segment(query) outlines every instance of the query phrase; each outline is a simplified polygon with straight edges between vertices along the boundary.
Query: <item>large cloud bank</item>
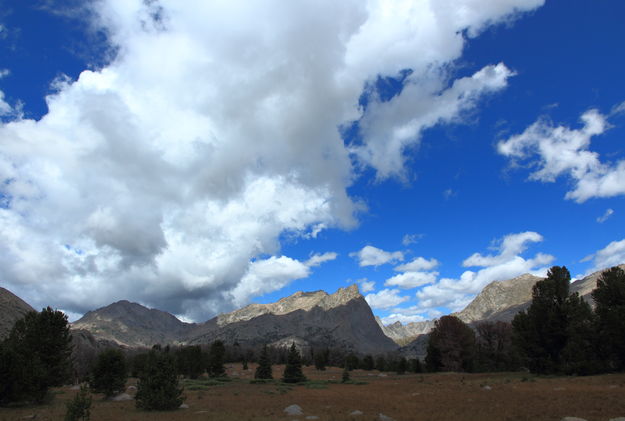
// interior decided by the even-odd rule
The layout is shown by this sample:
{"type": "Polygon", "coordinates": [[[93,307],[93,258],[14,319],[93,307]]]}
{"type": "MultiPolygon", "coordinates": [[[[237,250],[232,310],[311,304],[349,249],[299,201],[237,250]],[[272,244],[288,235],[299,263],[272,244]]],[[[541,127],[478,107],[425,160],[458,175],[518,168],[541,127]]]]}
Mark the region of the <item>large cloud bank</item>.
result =
{"type": "Polygon", "coordinates": [[[466,37],[475,36],[486,27],[540,6],[544,0],[316,1],[290,2],[265,0],[240,2],[106,0],[90,3],[93,27],[105,30],[114,55],[106,66],[96,71],[84,71],[77,80],[56,81],[55,92],[47,98],[49,112],[39,120],[23,119],[0,93],[0,113],[13,119],[0,125],[0,277],[2,282],[36,306],[52,303],[76,314],[124,297],[198,320],[247,302],[253,296],[275,290],[310,273],[324,259],[302,262],[280,254],[280,235],[311,237],[329,227],[348,228],[356,225],[359,206],[346,192],[363,166],[372,166],[378,178],[403,177],[406,148],[419,145],[421,131],[436,124],[459,120],[485,94],[503,89],[513,72],[501,63],[490,63],[473,75],[451,81],[454,60],[460,58],[466,37]],[[370,90],[378,76],[396,77],[406,70],[403,91],[390,100],[381,100],[370,90]],[[338,128],[358,122],[359,143],[345,145],[338,128]],[[370,97],[366,109],[357,104],[364,91],[370,97]]]}

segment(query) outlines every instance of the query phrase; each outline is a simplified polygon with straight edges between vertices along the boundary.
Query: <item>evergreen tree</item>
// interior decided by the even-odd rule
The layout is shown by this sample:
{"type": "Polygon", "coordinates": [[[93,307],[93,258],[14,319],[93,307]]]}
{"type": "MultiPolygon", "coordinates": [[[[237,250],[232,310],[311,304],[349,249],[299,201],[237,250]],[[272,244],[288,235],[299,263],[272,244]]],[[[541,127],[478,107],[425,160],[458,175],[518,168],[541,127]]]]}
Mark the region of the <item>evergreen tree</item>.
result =
{"type": "Polygon", "coordinates": [[[625,370],[625,272],[619,267],[614,267],[603,272],[597,282],[597,288],[591,293],[596,305],[596,327],[600,346],[600,355],[605,362],[607,370],[625,370]]]}
{"type": "Polygon", "coordinates": [[[414,373],[422,373],[423,371],[423,367],[420,360],[417,358],[410,360],[410,371],[414,373]]]}
{"type": "Polygon", "coordinates": [[[408,369],[408,362],[405,357],[400,357],[397,363],[396,369],[396,373],[399,375],[405,374],[408,369]]]}
{"type": "Polygon", "coordinates": [[[53,310],[49,307],[39,312],[29,312],[21,319],[16,322],[9,335],[0,346],[0,406],[12,402],[41,402],[44,398],[49,387],[62,385],[71,380],[71,356],[72,348],[67,317],[63,312],[53,310]]]}
{"type": "Polygon", "coordinates": [[[180,386],[176,371],[175,360],[173,356],[169,353],[152,350],[149,354],[144,369],[140,375],[137,387],[136,402],[136,406],[141,409],[150,410],[173,410],[179,408],[184,399],[182,395],[183,390],[180,386]]]}
{"type": "Polygon", "coordinates": [[[350,377],[349,370],[346,363],[342,375],[342,383],[347,383],[349,380],[350,382],[350,377]]]}
{"type": "Polygon", "coordinates": [[[293,342],[287,357],[287,362],[284,371],[282,381],[288,383],[296,383],[303,382],[307,380],[302,371],[301,357],[293,342]]]}
{"type": "Polygon", "coordinates": [[[215,340],[211,345],[208,357],[208,365],[207,370],[209,377],[222,377],[226,376],[226,374],[224,365],[225,347],[223,342],[219,340],[215,340]]]}
{"type": "Polygon", "coordinates": [[[67,410],[65,418],[65,421],[90,421],[90,411],[92,400],[89,390],[85,385],[81,385],[79,391],[76,395],[72,401],[67,403],[67,410]]]}
{"type": "Polygon", "coordinates": [[[358,368],[359,364],[359,360],[357,356],[353,353],[351,353],[347,355],[347,356],[344,363],[346,368],[350,371],[358,368]]]}
{"type": "Polygon", "coordinates": [[[365,370],[369,371],[374,369],[374,361],[372,356],[371,355],[367,355],[362,359],[361,366],[363,370],[365,370]]]}
{"type": "Polygon", "coordinates": [[[196,379],[204,372],[203,361],[204,357],[200,346],[186,346],[188,347],[183,347],[176,352],[176,356],[178,371],[179,373],[192,379],[196,379]]]}
{"type": "Polygon", "coordinates": [[[264,345],[259,356],[258,365],[255,372],[255,379],[273,379],[271,362],[269,356],[268,350],[266,345],[264,345]]]}
{"type": "Polygon", "coordinates": [[[123,391],[128,377],[128,369],[124,354],[119,350],[113,349],[109,349],[104,351],[99,355],[96,363],[93,369],[90,384],[92,389],[97,392],[105,394],[105,397],[110,397],[119,392],[123,391]]]}
{"type": "Polygon", "coordinates": [[[435,327],[430,333],[426,359],[426,363],[429,371],[472,371],[473,367],[475,350],[475,335],[471,328],[455,316],[444,316],[435,322],[435,327]]]}
{"type": "Polygon", "coordinates": [[[324,371],[326,368],[328,362],[326,357],[326,353],[322,351],[317,351],[314,355],[314,360],[315,368],[320,371],[324,371]]]}
{"type": "Polygon", "coordinates": [[[538,282],[533,286],[532,303],[527,311],[517,314],[513,320],[513,339],[520,350],[530,371],[541,374],[558,373],[569,373],[588,374],[597,370],[597,362],[594,349],[593,317],[589,307],[577,294],[569,295],[570,274],[566,267],[553,266],[549,271],[546,279],[538,282]]]}
{"type": "Polygon", "coordinates": [[[516,347],[514,347],[512,337],[513,337],[512,324],[498,321],[496,322],[483,322],[479,323],[475,326],[477,334],[476,341],[476,370],[488,372],[497,371],[511,371],[518,370],[520,366],[520,361],[516,347]]]}
{"type": "Polygon", "coordinates": [[[386,370],[386,361],[384,357],[385,356],[380,355],[378,356],[377,356],[375,364],[375,369],[381,372],[387,371],[386,370]]]}

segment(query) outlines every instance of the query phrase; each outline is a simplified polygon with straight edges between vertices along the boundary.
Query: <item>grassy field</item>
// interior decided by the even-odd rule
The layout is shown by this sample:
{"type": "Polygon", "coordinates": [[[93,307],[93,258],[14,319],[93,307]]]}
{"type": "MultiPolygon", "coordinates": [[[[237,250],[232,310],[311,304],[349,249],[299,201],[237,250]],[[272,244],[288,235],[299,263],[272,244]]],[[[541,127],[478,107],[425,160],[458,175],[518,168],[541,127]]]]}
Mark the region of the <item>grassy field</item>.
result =
{"type": "MultiPolygon", "coordinates": [[[[324,372],[317,372],[311,367],[304,370],[311,381],[303,385],[287,385],[277,382],[250,384],[254,368],[251,364],[249,371],[240,371],[240,366],[228,367],[230,379],[223,381],[203,379],[185,382],[186,408],[171,412],[146,412],[136,409],[134,401],[103,401],[101,395],[94,395],[91,420],[98,421],[222,420],[226,421],[305,420],[307,416],[317,416],[319,420],[352,420],[373,421],[381,413],[400,421],[437,420],[451,421],[560,420],[565,416],[575,416],[591,421],[607,421],[612,418],[625,417],[625,374],[584,377],[536,377],[522,373],[482,374],[464,374],[452,373],[434,374],[380,375],[377,371],[368,372],[359,370],[351,372],[352,384],[340,384],[342,369],[330,368],[324,372]],[[288,416],[282,410],[291,404],[300,405],[305,413],[300,416],[288,416]],[[349,416],[355,410],[361,411],[363,415],[349,416]]],[[[76,391],[66,387],[53,390],[54,400],[49,405],[21,408],[0,408],[0,420],[60,420],[64,418],[66,402],[72,399],[76,391]]],[[[274,366],[274,376],[279,377],[284,367],[274,366]]],[[[137,380],[131,378],[129,385],[135,384],[137,380]]]]}

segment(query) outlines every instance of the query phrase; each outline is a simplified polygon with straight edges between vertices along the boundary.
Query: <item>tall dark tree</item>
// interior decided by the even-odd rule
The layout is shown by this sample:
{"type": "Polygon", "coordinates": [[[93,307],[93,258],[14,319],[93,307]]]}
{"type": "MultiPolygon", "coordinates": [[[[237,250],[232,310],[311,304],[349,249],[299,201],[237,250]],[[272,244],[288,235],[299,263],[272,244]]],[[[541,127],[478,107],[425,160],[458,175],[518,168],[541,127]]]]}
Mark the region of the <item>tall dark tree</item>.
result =
{"type": "Polygon", "coordinates": [[[303,382],[307,380],[303,373],[302,368],[301,358],[300,354],[295,346],[295,343],[293,343],[290,348],[287,357],[287,362],[283,374],[282,381],[286,383],[296,383],[303,382]]]}
{"type": "Polygon", "coordinates": [[[444,316],[435,322],[435,328],[431,331],[427,350],[426,363],[429,371],[472,371],[473,367],[475,352],[475,335],[471,328],[455,316],[444,316]]]}
{"type": "Polygon", "coordinates": [[[596,324],[600,347],[600,355],[605,362],[608,370],[625,370],[625,272],[619,267],[614,267],[603,272],[598,280],[596,289],[591,293],[596,305],[595,311],[596,317],[596,324]]]}
{"type": "Polygon", "coordinates": [[[495,371],[512,371],[517,370],[520,366],[520,361],[517,350],[513,343],[512,336],[513,338],[512,324],[498,321],[496,322],[483,322],[479,323],[475,326],[476,332],[476,370],[488,372],[495,371]]]}
{"type": "Polygon", "coordinates": [[[71,380],[71,356],[72,348],[67,317],[64,313],[52,309],[48,307],[40,312],[30,312],[15,323],[8,337],[0,346],[0,404],[19,401],[25,402],[30,401],[41,402],[50,386],[59,386],[71,380]]]}
{"type": "Polygon", "coordinates": [[[271,361],[269,355],[268,350],[266,345],[264,345],[259,356],[258,365],[255,372],[255,379],[273,379],[271,361]]]}
{"type": "Polygon", "coordinates": [[[117,393],[121,392],[125,390],[125,386],[128,376],[128,367],[125,356],[120,350],[113,349],[109,349],[102,352],[98,357],[92,372],[90,383],[92,389],[97,392],[104,393],[106,397],[110,397],[117,393]]]}
{"type": "Polygon", "coordinates": [[[176,353],[176,360],[179,373],[192,379],[196,379],[204,372],[204,363],[203,365],[204,356],[200,346],[187,346],[179,349],[176,353]]]}
{"type": "Polygon", "coordinates": [[[174,357],[170,353],[153,350],[148,355],[145,366],[140,375],[137,387],[136,402],[136,406],[141,409],[150,410],[171,410],[179,408],[184,399],[182,395],[183,391],[182,387],[180,387],[174,357]]]}
{"type": "Polygon", "coordinates": [[[531,372],[542,374],[557,373],[570,373],[587,374],[595,370],[593,353],[594,341],[592,337],[592,314],[589,307],[577,294],[569,295],[570,274],[566,267],[553,266],[549,271],[546,279],[538,282],[533,286],[532,302],[527,311],[517,314],[513,320],[513,338],[531,372]]]}
{"type": "Polygon", "coordinates": [[[365,370],[369,371],[374,369],[375,365],[372,355],[367,355],[362,359],[361,363],[361,367],[364,371],[365,370]]]}
{"type": "Polygon", "coordinates": [[[221,340],[217,340],[212,343],[209,351],[208,360],[207,372],[210,377],[224,377],[226,374],[224,364],[225,348],[224,344],[221,340]]]}
{"type": "Polygon", "coordinates": [[[383,355],[379,355],[376,357],[375,364],[375,369],[381,372],[382,372],[386,371],[387,367],[387,363],[385,358],[383,355]]]}
{"type": "Polygon", "coordinates": [[[406,358],[402,356],[398,359],[396,367],[396,373],[402,375],[400,374],[405,374],[408,369],[408,362],[406,358]]]}
{"type": "Polygon", "coordinates": [[[314,357],[313,357],[315,368],[320,371],[322,371],[326,370],[327,363],[327,359],[324,351],[318,350],[318,351],[314,353],[314,357]]]}
{"type": "Polygon", "coordinates": [[[358,368],[360,364],[360,362],[357,356],[353,353],[349,353],[345,359],[344,364],[348,371],[350,371],[358,368]]]}

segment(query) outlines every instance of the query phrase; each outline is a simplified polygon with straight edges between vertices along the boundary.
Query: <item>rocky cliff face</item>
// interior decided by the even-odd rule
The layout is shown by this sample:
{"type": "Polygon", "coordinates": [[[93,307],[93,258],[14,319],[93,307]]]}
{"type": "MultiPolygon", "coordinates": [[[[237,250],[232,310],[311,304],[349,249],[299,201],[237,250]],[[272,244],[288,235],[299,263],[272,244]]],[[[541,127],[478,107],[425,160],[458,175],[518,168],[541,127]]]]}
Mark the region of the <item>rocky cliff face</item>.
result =
{"type": "Polygon", "coordinates": [[[182,322],[172,315],[166,312],[154,309],[150,309],[136,303],[132,303],[124,300],[112,304],[106,307],[86,313],[82,318],[72,324],[72,330],[85,330],[91,332],[97,339],[110,341],[126,347],[150,347],[155,344],[178,343],[180,339],[192,325],[182,322]]]}
{"type": "Polygon", "coordinates": [[[435,325],[435,320],[428,320],[421,322],[413,322],[403,325],[400,321],[388,325],[384,325],[379,317],[376,317],[376,320],[382,329],[383,333],[390,338],[396,343],[401,346],[407,345],[421,335],[428,334],[435,325]]]}
{"type": "Polygon", "coordinates": [[[24,317],[25,314],[31,311],[35,311],[30,305],[6,289],[0,287],[0,340],[4,339],[10,332],[16,321],[24,317]]]}
{"type": "MultiPolygon", "coordinates": [[[[594,307],[594,302],[591,295],[592,291],[596,288],[598,279],[601,275],[604,270],[600,270],[589,275],[572,283],[570,289],[571,293],[576,292],[590,304],[594,307]]],[[[618,266],[625,271],[625,263],[618,266]]]]}
{"type": "Polygon", "coordinates": [[[257,345],[279,342],[285,338],[299,338],[311,347],[338,347],[355,350],[364,353],[379,353],[393,350],[397,347],[382,331],[378,325],[370,308],[358,290],[356,284],[348,288],[341,288],[335,294],[329,295],[322,291],[307,293],[299,292],[276,303],[264,305],[253,305],[229,314],[222,315],[192,329],[185,340],[189,343],[206,343],[218,339],[231,343],[237,340],[240,344],[257,345]],[[249,317],[260,312],[259,316],[249,317]]]}
{"type": "Polygon", "coordinates": [[[524,274],[515,278],[508,280],[492,282],[485,287],[466,308],[459,312],[454,314],[456,316],[466,323],[471,323],[484,320],[494,320],[508,321],[503,319],[503,314],[507,314],[505,310],[524,304],[532,299],[532,287],[542,278],[529,274],[524,274]]]}

